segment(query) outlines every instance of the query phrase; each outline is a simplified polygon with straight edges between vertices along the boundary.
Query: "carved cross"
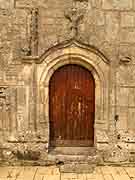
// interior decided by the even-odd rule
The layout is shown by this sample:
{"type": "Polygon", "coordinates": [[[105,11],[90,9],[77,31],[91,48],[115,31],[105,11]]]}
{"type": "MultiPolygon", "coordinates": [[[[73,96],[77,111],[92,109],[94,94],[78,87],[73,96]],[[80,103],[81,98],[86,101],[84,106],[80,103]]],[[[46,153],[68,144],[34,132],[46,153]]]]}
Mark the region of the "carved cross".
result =
{"type": "Polygon", "coordinates": [[[82,20],[84,16],[83,14],[84,13],[80,11],[75,8],[71,8],[73,9],[67,11],[66,13],[65,11],[65,16],[71,23],[71,33],[73,38],[77,36],[78,34],[78,27],[80,20],[82,20]]]}

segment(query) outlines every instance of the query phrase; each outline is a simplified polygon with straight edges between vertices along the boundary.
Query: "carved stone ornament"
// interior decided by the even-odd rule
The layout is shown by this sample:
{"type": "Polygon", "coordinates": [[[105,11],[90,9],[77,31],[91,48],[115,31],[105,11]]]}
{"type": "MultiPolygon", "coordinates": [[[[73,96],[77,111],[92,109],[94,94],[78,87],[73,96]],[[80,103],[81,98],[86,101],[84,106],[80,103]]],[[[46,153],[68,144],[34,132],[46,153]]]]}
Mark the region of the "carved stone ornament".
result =
{"type": "Polygon", "coordinates": [[[104,161],[106,162],[115,163],[120,162],[124,162],[128,161],[129,156],[128,151],[128,150],[122,147],[117,144],[111,144],[109,147],[108,151],[105,151],[104,154],[104,161]]]}
{"type": "Polygon", "coordinates": [[[122,53],[119,57],[120,64],[127,64],[132,62],[132,57],[129,55],[122,55],[122,53]]]}
{"type": "Polygon", "coordinates": [[[38,8],[32,8],[29,12],[27,18],[27,35],[28,33],[27,37],[28,35],[27,40],[28,38],[27,43],[26,47],[22,48],[21,50],[24,56],[36,56],[38,53],[38,8]]]}
{"type": "Polygon", "coordinates": [[[6,89],[8,88],[4,87],[0,87],[0,109],[3,109],[3,106],[7,104],[6,101],[6,89]]]}
{"type": "Polygon", "coordinates": [[[11,105],[8,95],[9,97],[7,90],[9,89],[6,87],[0,87],[0,111],[4,111],[2,110],[7,111],[9,111],[11,106],[11,105]]]}
{"type": "Polygon", "coordinates": [[[74,8],[67,10],[65,13],[65,17],[70,21],[71,25],[70,30],[71,30],[71,34],[72,38],[76,38],[78,35],[78,27],[80,22],[83,18],[84,16],[84,12],[81,10],[76,9],[78,8],[74,8]]]}

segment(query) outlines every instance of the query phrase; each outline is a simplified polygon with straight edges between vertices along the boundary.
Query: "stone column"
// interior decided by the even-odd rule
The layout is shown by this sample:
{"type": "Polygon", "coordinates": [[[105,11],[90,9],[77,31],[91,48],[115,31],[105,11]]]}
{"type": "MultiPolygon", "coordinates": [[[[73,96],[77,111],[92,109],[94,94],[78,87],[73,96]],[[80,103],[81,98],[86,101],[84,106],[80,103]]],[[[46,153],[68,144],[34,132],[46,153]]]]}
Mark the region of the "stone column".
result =
{"type": "Polygon", "coordinates": [[[28,40],[27,39],[28,46],[26,50],[25,48],[26,53],[25,51],[25,55],[30,56],[37,56],[38,52],[38,10],[37,8],[34,8],[30,9],[30,10],[27,17],[27,38],[28,40]]]}
{"type": "Polygon", "coordinates": [[[29,100],[30,112],[29,123],[29,127],[32,131],[36,131],[37,129],[37,107],[36,109],[37,103],[37,79],[36,81],[37,74],[36,76],[37,72],[37,68],[35,63],[33,63],[32,66],[31,81],[30,87],[30,91],[29,98],[30,96],[29,100]]]}
{"type": "Polygon", "coordinates": [[[34,57],[35,56],[38,54],[38,9],[37,8],[33,8],[31,11],[31,20],[30,29],[31,33],[30,31],[31,35],[31,53],[34,57]]]}
{"type": "Polygon", "coordinates": [[[110,70],[110,79],[109,94],[109,103],[110,101],[109,106],[109,110],[110,108],[109,113],[109,135],[110,143],[115,143],[116,139],[116,122],[117,118],[116,105],[116,73],[115,66],[114,68],[112,64],[111,63],[110,70]],[[112,101],[115,105],[116,106],[112,106],[112,101]]]}

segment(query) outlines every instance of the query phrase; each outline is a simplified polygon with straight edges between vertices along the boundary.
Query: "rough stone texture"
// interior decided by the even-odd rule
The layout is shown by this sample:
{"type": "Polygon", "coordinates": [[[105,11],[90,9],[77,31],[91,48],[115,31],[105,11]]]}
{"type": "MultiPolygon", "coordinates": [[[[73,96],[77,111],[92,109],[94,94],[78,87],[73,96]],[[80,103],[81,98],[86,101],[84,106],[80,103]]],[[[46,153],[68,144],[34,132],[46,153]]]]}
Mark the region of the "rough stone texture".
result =
{"type": "Polygon", "coordinates": [[[48,94],[49,89],[48,80],[54,71],[60,66],[70,63],[77,63],[91,70],[96,83],[95,122],[95,142],[97,162],[104,164],[104,160],[107,162],[135,162],[135,139],[134,135],[135,129],[135,40],[135,12],[134,14],[135,4],[133,0],[72,0],[68,1],[54,0],[49,1],[41,0],[0,0],[0,97],[0,159],[7,163],[16,163],[21,164],[23,159],[28,164],[53,164],[57,163],[54,156],[49,157],[49,122],[48,107],[49,109],[48,94]],[[122,158],[127,151],[128,157],[122,158]],[[115,153],[108,153],[114,149],[115,153]],[[72,56],[76,54],[77,60],[72,56]]]}
{"type": "Polygon", "coordinates": [[[106,14],[106,41],[112,41],[110,42],[117,41],[118,41],[119,35],[119,14],[116,12],[117,13],[109,12],[107,13],[106,14]]]}
{"type": "Polygon", "coordinates": [[[103,6],[102,4],[103,9],[110,10],[115,10],[113,9],[122,10],[131,10],[133,7],[133,1],[131,0],[103,0],[103,6]]]}
{"type": "Polygon", "coordinates": [[[134,27],[135,23],[135,14],[133,12],[129,13],[130,12],[126,13],[128,12],[122,12],[121,15],[121,26],[124,27],[134,27]]]}
{"type": "Polygon", "coordinates": [[[90,172],[86,173],[64,173],[60,172],[58,167],[54,166],[46,167],[37,167],[39,166],[33,167],[19,167],[17,166],[13,167],[9,166],[11,167],[0,167],[0,178],[5,180],[12,179],[20,180],[20,179],[39,180],[47,180],[45,179],[54,180],[87,180],[85,179],[92,180],[90,179],[99,180],[123,180],[123,179],[126,180],[134,179],[135,177],[135,167],[123,167],[115,166],[111,167],[107,166],[102,166],[96,167],[94,171],[91,174],[90,172]]]}

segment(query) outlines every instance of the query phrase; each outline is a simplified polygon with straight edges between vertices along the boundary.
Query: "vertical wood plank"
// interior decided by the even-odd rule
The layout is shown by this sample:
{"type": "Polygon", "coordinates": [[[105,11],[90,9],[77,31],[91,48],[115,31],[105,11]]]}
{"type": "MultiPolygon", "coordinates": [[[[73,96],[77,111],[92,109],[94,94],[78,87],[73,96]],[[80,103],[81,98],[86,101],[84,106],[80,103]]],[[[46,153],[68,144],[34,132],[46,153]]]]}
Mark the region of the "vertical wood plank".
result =
{"type": "Polygon", "coordinates": [[[57,147],[59,145],[78,146],[82,145],[85,146],[93,145],[94,139],[94,128],[93,128],[95,108],[95,85],[93,77],[91,73],[86,69],[78,65],[71,64],[73,65],[67,65],[62,67],[55,71],[50,81],[49,89],[50,91],[49,95],[50,99],[50,112],[49,110],[50,116],[50,139],[54,142],[57,147]]]}

